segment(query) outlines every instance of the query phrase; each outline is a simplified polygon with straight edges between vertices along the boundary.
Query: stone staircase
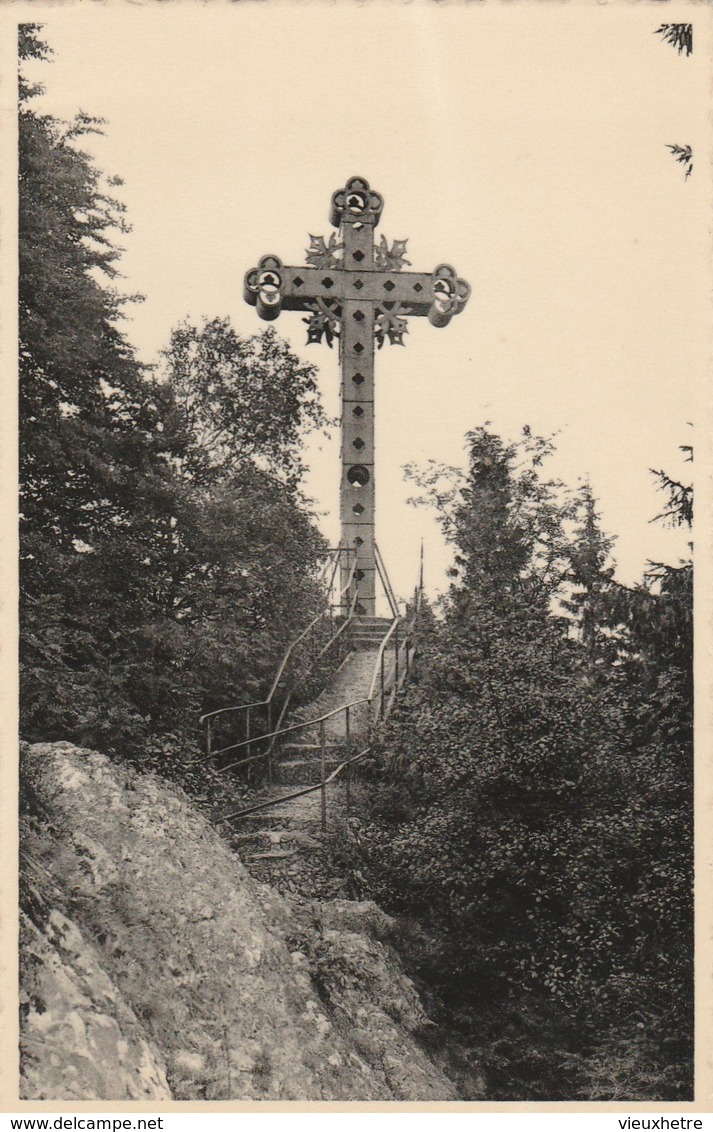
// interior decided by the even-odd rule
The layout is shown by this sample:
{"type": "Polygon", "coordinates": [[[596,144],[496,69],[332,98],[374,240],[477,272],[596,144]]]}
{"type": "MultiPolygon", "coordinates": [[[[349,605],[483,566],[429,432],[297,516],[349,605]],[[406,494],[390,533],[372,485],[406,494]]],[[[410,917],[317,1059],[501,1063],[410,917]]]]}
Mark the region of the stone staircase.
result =
{"type": "Polygon", "coordinates": [[[351,642],[356,649],[365,649],[378,648],[383,638],[391,625],[391,620],[387,618],[371,616],[361,616],[356,619],[351,629],[351,642]]]}
{"type": "MultiPolygon", "coordinates": [[[[321,792],[316,791],[239,819],[233,826],[231,841],[253,874],[284,892],[309,891],[311,875],[320,868],[322,836],[321,827],[321,792]]],[[[368,698],[382,640],[391,623],[385,618],[363,617],[353,626],[350,638],[351,650],[327,687],[315,701],[292,718],[291,723],[318,718],[341,706],[368,698]]],[[[274,780],[253,803],[279,799],[301,788],[318,784],[321,778],[320,728],[318,724],[295,733],[295,737],[280,746],[274,762],[274,780]]],[[[326,774],[331,773],[346,757],[346,716],[342,710],[324,722],[326,774]]],[[[358,754],[371,721],[372,705],[363,703],[350,709],[350,755],[358,754]]],[[[328,814],[331,823],[344,807],[345,782],[342,777],[327,787],[328,814]]],[[[388,644],[385,657],[385,671],[387,680],[394,667],[394,648],[388,644]]]]}

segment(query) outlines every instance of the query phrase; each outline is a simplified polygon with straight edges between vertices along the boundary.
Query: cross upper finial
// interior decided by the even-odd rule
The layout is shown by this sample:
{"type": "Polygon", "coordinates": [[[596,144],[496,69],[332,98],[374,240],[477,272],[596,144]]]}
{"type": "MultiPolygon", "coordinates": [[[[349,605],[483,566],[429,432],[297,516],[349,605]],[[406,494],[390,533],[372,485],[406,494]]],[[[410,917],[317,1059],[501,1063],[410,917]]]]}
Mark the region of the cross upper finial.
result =
{"type": "Polygon", "coordinates": [[[330,216],[330,221],[333,226],[339,228],[343,222],[354,224],[364,223],[374,226],[379,222],[384,204],[383,197],[378,193],[371,190],[367,180],[360,177],[353,177],[348,180],[344,189],[336,191],[332,197],[330,216]]]}

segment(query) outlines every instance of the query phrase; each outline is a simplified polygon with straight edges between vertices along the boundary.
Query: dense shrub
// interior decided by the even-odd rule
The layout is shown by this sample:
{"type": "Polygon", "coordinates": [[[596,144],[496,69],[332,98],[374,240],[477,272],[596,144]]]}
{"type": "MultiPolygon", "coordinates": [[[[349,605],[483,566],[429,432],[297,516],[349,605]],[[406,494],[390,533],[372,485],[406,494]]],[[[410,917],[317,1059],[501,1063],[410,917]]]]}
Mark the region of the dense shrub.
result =
{"type": "Polygon", "coordinates": [[[470,436],[470,471],[465,485],[446,498],[446,525],[457,547],[455,579],[439,622],[432,621],[421,639],[417,681],[385,730],[364,773],[372,784],[370,808],[354,826],[362,883],[389,910],[420,919],[435,942],[416,959],[420,974],[439,991],[452,1019],[474,1039],[495,1097],[683,1099],[691,1093],[692,1021],[691,829],[690,572],[671,571],[632,592],[614,585],[587,491],[578,504],[587,521],[572,530],[572,500],[542,479],[530,436],[520,449],[480,430],[470,436]],[[584,577],[581,554],[586,536],[597,570],[584,577]],[[553,613],[558,594],[575,614],[574,622],[553,613]],[[552,567],[567,560],[568,544],[574,548],[578,570],[552,567]]]}

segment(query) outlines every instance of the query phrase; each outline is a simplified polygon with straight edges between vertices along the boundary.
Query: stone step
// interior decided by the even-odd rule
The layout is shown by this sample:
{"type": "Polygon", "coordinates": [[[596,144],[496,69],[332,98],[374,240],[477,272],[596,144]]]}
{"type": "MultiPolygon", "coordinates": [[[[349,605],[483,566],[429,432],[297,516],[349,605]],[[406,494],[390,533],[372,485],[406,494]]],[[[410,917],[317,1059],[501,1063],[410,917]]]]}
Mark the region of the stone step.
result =
{"type": "MultiPolygon", "coordinates": [[[[284,743],[280,748],[280,752],[293,756],[303,754],[307,755],[317,753],[318,756],[322,748],[320,742],[312,742],[296,743],[284,743]]],[[[336,752],[340,751],[344,748],[345,744],[343,739],[330,741],[330,737],[326,735],[325,746],[325,751],[328,757],[336,752]]]]}
{"type": "Polygon", "coordinates": [[[255,828],[274,831],[298,829],[308,826],[318,812],[320,804],[320,794],[318,790],[293,801],[286,802],[283,809],[279,804],[274,807],[245,816],[234,823],[232,828],[237,832],[252,832],[255,828]],[[295,807],[297,802],[301,804],[299,808],[295,807]]]}
{"type": "Polygon", "coordinates": [[[250,848],[267,847],[278,848],[286,845],[308,847],[313,847],[319,844],[317,840],[305,830],[287,827],[278,830],[262,827],[233,835],[232,841],[242,847],[250,848]]]}
{"type": "Polygon", "coordinates": [[[353,651],[360,652],[367,650],[372,650],[376,648],[380,645],[383,638],[382,636],[377,637],[365,636],[355,636],[352,640],[353,651]]]}
{"type": "Polygon", "coordinates": [[[259,853],[250,854],[246,859],[250,861],[274,861],[287,859],[296,856],[298,851],[296,848],[286,850],[272,850],[259,853]]]}
{"type": "MultiPolygon", "coordinates": [[[[320,781],[321,759],[317,757],[315,758],[286,760],[277,764],[275,768],[275,776],[281,784],[299,786],[306,786],[315,785],[320,781]]],[[[331,758],[325,760],[325,768],[328,775],[344,760],[331,758]]]]}
{"type": "MultiPolygon", "coordinates": [[[[381,632],[375,633],[360,631],[354,634],[350,642],[353,651],[367,645],[377,651],[381,644],[385,635],[381,632]]],[[[387,646],[387,648],[391,648],[391,640],[387,646]]]]}
{"type": "Polygon", "coordinates": [[[290,810],[276,807],[270,808],[246,815],[232,822],[230,826],[232,832],[231,836],[245,835],[245,840],[257,830],[268,831],[284,831],[292,827],[289,823],[294,823],[294,816],[290,810]]]}

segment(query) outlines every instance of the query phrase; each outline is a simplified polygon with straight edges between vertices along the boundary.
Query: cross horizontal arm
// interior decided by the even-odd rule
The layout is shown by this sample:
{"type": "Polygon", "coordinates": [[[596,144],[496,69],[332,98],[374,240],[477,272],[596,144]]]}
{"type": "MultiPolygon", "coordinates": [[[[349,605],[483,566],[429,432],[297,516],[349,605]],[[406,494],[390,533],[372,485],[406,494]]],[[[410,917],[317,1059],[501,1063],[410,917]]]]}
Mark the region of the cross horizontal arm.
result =
{"type": "Polygon", "coordinates": [[[432,273],[373,270],[347,270],[339,266],[331,268],[296,267],[285,266],[274,256],[262,258],[259,266],[245,275],[244,298],[251,305],[256,306],[261,317],[269,319],[276,317],[280,309],[295,311],[314,311],[316,300],[349,301],[380,304],[401,304],[405,306],[404,315],[429,316],[434,325],[443,325],[465,305],[470,291],[468,284],[458,278],[452,268],[442,265],[432,273]]]}
{"type": "Polygon", "coordinates": [[[310,269],[284,267],[283,271],[284,277],[283,308],[287,310],[309,309],[316,298],[345,300],[408,303],[413,313],[426,315],[434,297],[433,292],[434,278],[433,274],[395,272],[310,269]]]}

